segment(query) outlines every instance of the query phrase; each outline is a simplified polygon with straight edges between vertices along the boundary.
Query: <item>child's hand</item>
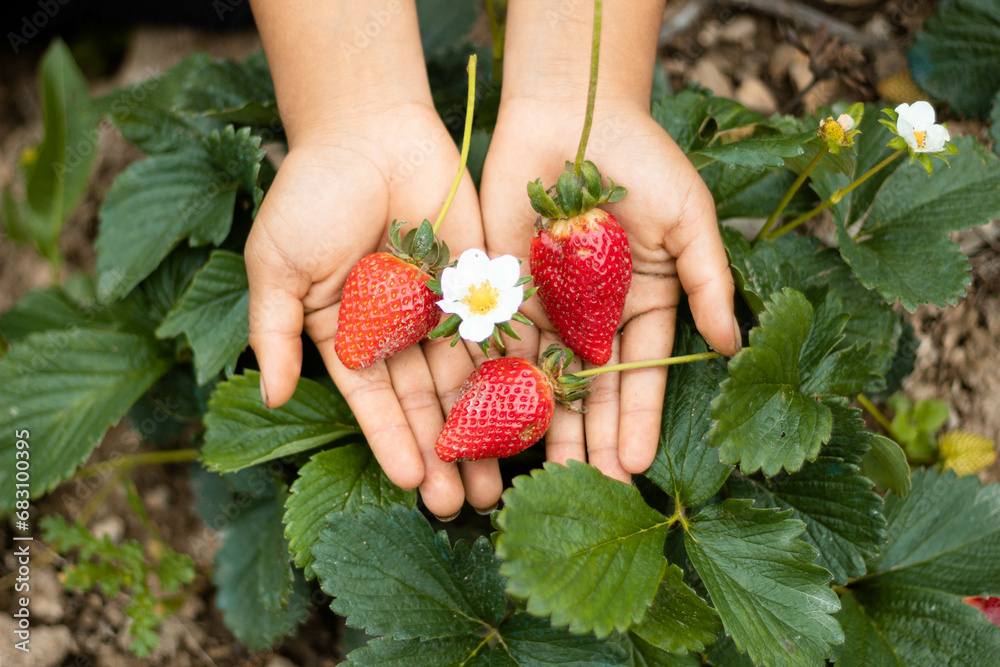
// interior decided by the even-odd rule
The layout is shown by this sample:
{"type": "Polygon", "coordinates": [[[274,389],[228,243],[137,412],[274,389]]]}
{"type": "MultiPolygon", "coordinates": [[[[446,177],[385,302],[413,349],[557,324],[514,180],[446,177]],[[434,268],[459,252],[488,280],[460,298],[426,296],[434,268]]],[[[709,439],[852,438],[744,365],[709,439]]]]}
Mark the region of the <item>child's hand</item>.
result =
{"type": "MultiPolygon", "coordinates": [[[[439,516],[452,516],[463,506],[463,479],[471,505],[490,508],[500,496],[501,482],[496,461],[471,462],[458,466],[441,462],[434,452],[435,440],[460,386],[473,369],[472,359],[464,346],[449,347],[447,340],[412,347],[361,371],[350,371],[339,362],[334,346],[342,287],[351,268],[364,255],[386,249],[388,225],[395,219],[417,224],[438,214],[459,165],[459,154],[433,108],[424,105],[396,106],[379,115],[363,115],[343,121],[343,131],[314,135],[296,144],[281,166],[250,233],[245,253],[250,284],[250,341],[262,371],[262,392],[269,407],[279,407],[292,397],[300,373],[302,354],[300,336],[303,328],[318,347],[329,372],[355,414],[376,457],[390,479],[403,488],[419,487],[427,508],[439,516]]],[[[467,174],[439,231],[456,255],[466,248],[483,246],[478,199],[467,174]]]]}
{"type": "MultiPolygon", "coordinates": [[[[623,202],[607,206],[627,232],[635,270],[624,310],[621,333],[615,338],[610,364],[670,356],[681,287],[687,293],[697,326],[714,350],[733,355],[738,348],[733,315],[733,282],[715,218],[712,197],[688,159],[649,115],[649,93],[660,4],[637,0],[605,5],[601,69],[594,122],[586,155],[604,175],[629,191],[623,202]]],[[[527,255],[536,216],[526,194],[526,183],[540,177],[549,187],[576,154],[585,113],[592,21],[586,10],[564,12],[558,0],[509,4],[503,102],[484,171],[480,197],[489,254],[527,255]]],[[[600,375],[591,385],[594,391],[586,400],[586,415],[559,410],[546,437],[547,456],[552,461],[587,460],[609,476],[625,481],[649,467],[656,453],[667,372],[664,367],[600,375]]],[[[532,358],[559,339],[534,298],[523,309],[539,328],[518,327],[522,342],[510,341],[508,354],[532,358]]]]}

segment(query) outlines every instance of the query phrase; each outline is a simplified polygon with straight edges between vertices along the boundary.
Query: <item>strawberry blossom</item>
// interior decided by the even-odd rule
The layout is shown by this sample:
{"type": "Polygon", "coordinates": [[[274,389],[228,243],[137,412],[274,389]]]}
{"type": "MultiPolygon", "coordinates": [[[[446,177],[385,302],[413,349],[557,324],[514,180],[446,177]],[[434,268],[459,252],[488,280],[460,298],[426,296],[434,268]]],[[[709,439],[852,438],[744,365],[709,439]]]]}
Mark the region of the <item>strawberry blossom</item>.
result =
{"type": "Polygon", "coordinates": [[[944,126],[935,123],[936,116],[933,108],[927,101],[918,101],[911,105],[904,103],[896,107],[895,111],[898,115],[896,122],[896,129],[898,134],[906,143],[910,150],[916,153],[937,153],[943,151],[950,138],[949,132],[944,126]]]}
{"type": "Polygon", "coordinates": [[[519,261],[514,256],[504,255],[492,260],[482,250],[470,249],[461,255],[455,267],[445,268],[441,275],[440,282],[442,299],[437,302],[442,311],[459,316],[462,320],[458,328],[459,335],[466,340],[480,343],[486,340],[493,334],[495,326],[511,319],[524,299],[524,291],[520,279],[519,261]]]}

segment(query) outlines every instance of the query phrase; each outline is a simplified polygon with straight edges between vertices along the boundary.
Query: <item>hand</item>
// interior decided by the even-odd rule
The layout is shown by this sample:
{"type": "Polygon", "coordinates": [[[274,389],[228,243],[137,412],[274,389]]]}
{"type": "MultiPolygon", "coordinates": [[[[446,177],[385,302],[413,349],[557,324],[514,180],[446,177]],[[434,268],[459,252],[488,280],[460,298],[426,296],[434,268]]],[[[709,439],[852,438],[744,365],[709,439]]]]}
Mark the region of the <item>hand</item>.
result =
{"type": "MultiPolygon", "coordinates": [[[[262,375],[262,395],[269,408],[281,406],[293,395],[301,369],[301,335],[303,328],[317,346],[329,372],[355,414],[379,463],[391,481],[406,489],[418,487],[429,511],[446,518],[459,512],[465,495],[474,507],[489,508],[498,501],[502,486],[496,460],[446,465],[434,453],[435,440],[464,380],[475,366],[465,346],[450,347],[447,341],[424,342],[358,372],[345,368],[333,350],[342,288],[350,270],[363,256],[386,248],[389,224],[395,219],[417,224],[425,218],[435,219],[451,186],[460,161],[458,152],[433,108],[424,104],[392,105],[379,114],[358,114],[337,124],[344,130],[315,133],[296,143],[284,161],[254,223],[245,252],[250,288],[250,343],[257,356],[262,375]]],[[[478,200],[468,173],[439,231],[455,255],[467,248],[483,246],[478,200]]]]}
{"type": "MultiPolygon", "coordinates": [[[[633,275],[619,332],[614,341],[611,364],[669,357],[673,345],[676,311],[683,285],[698,328],[715,350],[730,355],[738,351],[733,314],[733,282],[715,218],[713,199],[689,160],[649,114],[648,105],[629,101],[599,102],[586,156],[597,165],[603,176],[629,189],[624,201],[607,206],[627,232],[633,259],[633,275]]],[[[484,171],[481,192],[482,212],[488,253],[527,257],[536,214],[530,207],[525,184],[539,177],[549,187],[575,155],[585,112],[582,95],[566,103],[530,97],[504,99],[484,171]]],[[[598,375],[591,385],[593,392],[585,401],[585,415],[558,409],[546,438],[547,459],[561,463],[569,459],[588,460],[608,476],[624,481],[648,468],[656,453],[667,372],[664,367],[598,375]]],[[[521,309],[538,327],[516,326],[522,341],[509,341],[508,354],[533,359],[558,339],[535,296],[521,309]]]]}

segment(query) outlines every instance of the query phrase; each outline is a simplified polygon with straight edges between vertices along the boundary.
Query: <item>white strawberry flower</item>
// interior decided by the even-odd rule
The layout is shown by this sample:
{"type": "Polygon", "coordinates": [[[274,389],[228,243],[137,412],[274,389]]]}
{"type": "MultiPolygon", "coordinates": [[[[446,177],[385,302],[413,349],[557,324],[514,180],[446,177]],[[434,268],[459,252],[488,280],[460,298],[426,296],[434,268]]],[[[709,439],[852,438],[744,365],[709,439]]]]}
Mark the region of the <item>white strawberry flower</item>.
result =
{"type": "Polygon", "coordinates": [[[472,342],[483,343],[493,334],[495,326],[508,321],[515,315],[524,298],[523,282],[520,277],[519,261],[513,256],[505,255],[490,260],[486,253],[477,249],[471,249],[462,253],[455,267],[448,267],[443,270],[440,281],[442,299],[437,303],[443,312],[460,316],[461,320],[457,330],[461,337],[472,342]]]}
{"type": "Polygon", "coordinates": [[[896,107],[895,111],[898,116],[896,120],[896,130],[898,134],[906,143],[910,150],[916,153],[935,153],[942,152],[950,138],[949,132],[944,126],[935,123],[936,118],[934,109],[927,101],[918,101],[911,105],[904,103],[896,107]]]}

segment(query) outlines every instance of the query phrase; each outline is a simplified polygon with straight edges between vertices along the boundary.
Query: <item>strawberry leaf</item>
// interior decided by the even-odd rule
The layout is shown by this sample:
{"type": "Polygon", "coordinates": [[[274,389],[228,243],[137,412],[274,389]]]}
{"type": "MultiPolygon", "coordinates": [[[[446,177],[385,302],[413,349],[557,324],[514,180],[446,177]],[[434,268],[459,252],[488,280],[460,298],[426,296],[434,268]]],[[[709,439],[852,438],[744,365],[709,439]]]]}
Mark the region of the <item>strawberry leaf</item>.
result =
{"type": "Polygon", "coordinates": [[[693,161],[700,158],[706,164],[711,161],[717,161],[727,165],[741,167],[754,171],[761,171],[767,167],[783,167],[785,158],[790,158],[803,154],[803,145],[815,136],[815,132],[810,131],[796,134],[771,136],[754,136],[743,140],[707,147],[688,154],[693,161]]]}
{"type": "Polygon", "coordinates": [[[753,125],[767,125],[767,119],[759,113],[752,111],[735,101],[725,98],[715,97],[706,89],[684,89],[673,95],[668,95],[653,106],[652,116],[670,135],[682,150],[686,153],[703,149],[713,142],[719,134],[753,125]]]}
{"type": "MultiPolygon", "coordinates": [[[[714,162],[702,168],[699,173],[712,193],[716,208],[716,215],[719,220],[752,217],[766,218],[777,206],[796,178],[795,174],[787,169],[779,170],[770,169],[760,172],[742,168],[731,168],[721,163],[714,162]]],[[[805,189],[800,189],[785,208],[785,215],[795,215],[804,213],[810,209],[813,198],[805,189]]]]}
{"type": "Polygon", "coordinates": [[[712,644],[722,628],[717,613],[689,587],[683,582],[683,572],[675,565],[670,565],[667,569],[656,595],[643,620],[632,628],[631,633],[657,648],[674,653],[692,650],[699,651],[712,644]]]}
{"type": "Polygon", "coordinates": [[[862,473],[874,482],[875,486],[881,490],[891,490],[899,497],[905,497],[910,489],[910,471],[905,454],[901,448],[895,441],[880,435],[874,435],[871,444],[871,449],[862,457],[861,464],[862,473]]]}
{"type": "Polygon", "coordinates": [[[177,303],[157,330],[159,338],[167,338],[184,334],[193,350],[198,384],[203,385],[224,369],[232,369],[238,356],[246,347],[248,340],[248,286],[245,263],[242,256],[225,250],[215,250],[207,263],[195,275],[190,286],[177,303]]]}
{"type": "MultiPolygon", "coordinates": [[[[720,462],[718,449],[711,446],[707,436],[712,423],[710,412],[710,401],[718,394],[720,385],[728,374],[725,361],[718,359],[692,364],[683,364],[672,369],[668,376],[661,426],[661,435],[656,457],[645,475],[684,507],[692,507],[705,502],[719,490],[732,470],[732,466],[720,462]]],[[[681,323],[677,328],[673,356],[707,352],[707,344],[681,323]]]]}
{"type": "Polygon", "coordinates": [[[488,540],[481,536],[473,545],[460,540],[453,548],[444,532],[435,534],[418,510],[398,505],[386,507],[365,504],[354,511],[328,515],[328,523],[313,548],[313,568],[324,591],[335,598],[330,607],[345,618],[349,626],[363,628],[367,633],[391,635],[397,639],[434,638],[468,634],[497,627],[504,615],[507,602],[502,578],[488,540]]]}
{"type": "Polygon", "coordinates": [[[633,633],[629,632],[621,636],[620,642],[630,655],[629,667],[702,667],[702,662],[697,653],[672,653],[653,646],[633,633]]]}
{"type": "Polygon", "coordinates": [[[307,577],[316,576],[312,568],[313,558],[311,550],[325,525],[324,517],[331,513],[351,511],[365,504],[385,506],[396,502],[413,508],[416,503],[416,491],[402,491],[389,481],[375,459],[369,447],[361,444],[351,444],[315,454],[300,470],[285,504],[286,510],[284,516],[285,530],[297,566],[304,568],[307,577]]]}
{"type": "Polygon", "coordinates": [[[822,663],[834,645],[843,642],[843,634],[831,614],[839,609],[837,597],[826,585],[830,573],[813,563],[817,553],[813,547],[795,538],[804,528],[802,522],[789,518],[789,512],[753,509],[751,501],[731,499],[704,509],[689,521],[685,541],[687,553],[710,595],[727,633],[731,635],[740,651],[747,652],[753,661],[766,667],[810,667],[822,663]]]}
{"type": "Polygon", "coordinates": [[[202,455],[205,465],[211,470],[229,472],[259,463],[299,453],[351,436],[360,435],[360,430],[344,400],[339,394],[311,380],[301,378],[293,398],[280,408],[269,409],[264,406],[260,392],[260,373],[248,370],[244,375],[237,375],[220,384],[212,394],[205,420],[206,431],[202,455]]]}
{"type": "Polygon", "coordinates": [[[514,487],[503,494],[504,508],[495,519],[500,531],[496,540],[498,556],[504,561],[500,571],[509,578],[508,591],[516,598],[527,599],[527,610],[536,615],[551,615],[553,626],[568,626],[573,633],[595,632],[601,638],[615,630],[625,630],[643,618],[647,606],[652,602],[665,569],[663,546],[669,524],[668,519],[647,506],[636,488],[611,479],[586,464],[570,461],[568,467],[552,464],[514,480],[514,487]]]}
{"type": "Polygon", "coordinates": [[[831,293],[816,310],[801,293],[787,288],[772,295],[760,317],[761,326],[750,332],[750,345],[729,362],[730,377],[722,384],[722,392],[712,403],[712,417],[717,420],[709,433],[710,442],[720,448],[720,457],[724,463],[739,463],[744,475],[760,470],[768,477],[782,470],[795,471],[806,461],[816,459],[822,443],[829,442],[832,425],[830,402],[837,402],[839,396],[854,396],[870,377],[869,347],[853,345],[844,349],[842,332],[847,318],[840,313],[839,299],[831,293]]]}

